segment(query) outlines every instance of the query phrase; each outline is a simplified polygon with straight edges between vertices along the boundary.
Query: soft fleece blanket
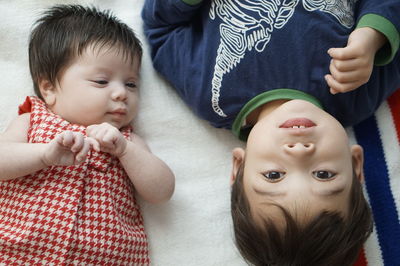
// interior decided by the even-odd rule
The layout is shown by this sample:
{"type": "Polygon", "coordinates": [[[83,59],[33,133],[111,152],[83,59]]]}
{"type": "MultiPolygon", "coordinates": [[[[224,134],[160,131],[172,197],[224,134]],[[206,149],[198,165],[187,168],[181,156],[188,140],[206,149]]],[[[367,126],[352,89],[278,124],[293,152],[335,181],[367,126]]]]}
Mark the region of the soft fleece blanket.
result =
{"type": "MultiPolygon", "coordinates": [[[[142,67],[141,96],[140,113],[134,124],[136,132],[146,140],[153,152],[169,164],[176,176],[176,191],[170,202],[159,205],[153,205],[140,201],[147,231],[152,265],[185,265],[246,265],[236,250],[233,241],[229,204],[229,180],[232,148],[244,145],[239,140],[235,139],[229,131],[213,128],[193,115],[169,85],[153,71],[149,54],[149,50],[142,32],[141,8],[145,0],[116,0],[108,1],[98,0],[76,1],[54,0],[18,0],[12,1],[0,0],[1,17],[0,22],[0,131],[4,130],[12,119],[17,115],[17,106],[23,102],[26,95],[34,95],[29,75],[27,50],[28,38],[32,23],[36,20],[44,9],[54,4],[68,4],[75,3],[98,6],[102,9],[111,9],[114,14],[134,29],[144,44],[144,55],[142,67]]],[[[352,142],[358,142],[364,146],[366,155],[366,181],[365,190],[373,210],[375,221],[374,232],[367,242],[357,265],[400,265],[400,224],[399,220],[400,200],[400,149],[399,145],[400,131],[400,92],[381,105],[376,115],[353,129],[348,129],[352,142]]]]}

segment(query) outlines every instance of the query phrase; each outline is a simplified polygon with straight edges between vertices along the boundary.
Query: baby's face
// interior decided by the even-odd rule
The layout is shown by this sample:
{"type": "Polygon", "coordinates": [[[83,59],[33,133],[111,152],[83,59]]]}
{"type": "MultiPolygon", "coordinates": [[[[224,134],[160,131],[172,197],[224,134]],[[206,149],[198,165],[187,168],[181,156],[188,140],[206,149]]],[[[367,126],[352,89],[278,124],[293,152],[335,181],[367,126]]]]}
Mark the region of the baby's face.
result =
{"type": "Polygon", "coordinates": [[[55,103],[48,105],[52,111],[70,122],[86,126],[106,122],[118,128],[128,125],[136,115],[137,111],[139,94],[138,90],[140,61],[136,58],[133,63],[124,58],[122,54],[116,49],[110,49],[106,47],[93,49],[90,45],[85,51],[72,62],[60,75],[54,91],[55,103]]]}
{"type": "Polygon", "coordinates": [[[346,216],[349,203],[349,196],[353,175],[353,161],[356,174],[361,178],[362,172],[362,150],[360,146],[356,145],[350,148],[347,134],[338,121],[327,113],[310,103],[302,100],[293,100],[283,104],[256,124],[249,135],[245,153],[244,182],[244,189],[250,204],[252,212],[255,218],[266,215],[279,217],[281,212],[269,203],[276,203],[292,211],[296,210],[303,217],[297,217],[301,220],[310,217],[324,209],[331,211],[337,210],[346,216]]]}

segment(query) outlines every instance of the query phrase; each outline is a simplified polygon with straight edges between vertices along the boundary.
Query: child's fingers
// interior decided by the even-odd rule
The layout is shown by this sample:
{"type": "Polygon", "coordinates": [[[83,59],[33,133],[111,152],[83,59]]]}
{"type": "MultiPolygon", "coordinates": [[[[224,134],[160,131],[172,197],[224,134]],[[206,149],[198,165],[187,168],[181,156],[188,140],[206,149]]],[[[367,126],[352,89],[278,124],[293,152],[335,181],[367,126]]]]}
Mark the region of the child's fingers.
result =
{"type": "Polygon", "coordinates": [[[357,58],[357,52],[354,48],[350,46],[347,46],[343,48],[331,48],[328,50],[328,54],[334,59],[341,60],[348,60],[357,58]]]}
{"type": "Polygon", "coordinates": [[[346,71],[339,71],[334,64],[331,64],[329,68],[331,75],[335,80],[341,83],[346,83],[355,82],[359,80],[360,75],[358,70],[346,71]]]}
{"type": "Polygon", "coordinates": [[[329,74],[325,76],[325,79],[330,89],[331,94],[343,93],[351,91],[359,87],[360,86],[360,82],[356,81],[358,82],[341,83],[336,80],[330,75],[329,74]]]}
{"type": "Polygon", "coordinates": [[[336,59],[332,59],[330,63],[330,65],[332,65],[339,71],[345,72],[348,71],[352,71],[357,69],[360,67],[360,63],[358,59],[340,60],[336,59]]]}

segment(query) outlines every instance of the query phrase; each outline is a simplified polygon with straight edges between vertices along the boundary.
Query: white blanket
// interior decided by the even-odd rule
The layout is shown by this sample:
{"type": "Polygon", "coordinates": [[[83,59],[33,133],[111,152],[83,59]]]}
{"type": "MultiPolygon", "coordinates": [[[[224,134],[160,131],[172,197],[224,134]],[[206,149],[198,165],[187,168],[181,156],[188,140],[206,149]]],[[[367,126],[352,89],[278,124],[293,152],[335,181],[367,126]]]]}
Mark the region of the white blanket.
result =
{"type": "MultiPolygon", "coordinates": [[[[227,130],[213,128],[195,116],[184,104],[170,86],[153,70],[146,41],[143,34],[140,13],[144,0],[117,0],[105,1],[101,0],[83,1],[48,0],[0,0],[0,72],[1,76],[0,119],[0,131],[4,130],[12,119],[17,115],[17,108],[24,100],[26,95],[34,95],[28,67],[28,37],[33,23],[40,15],[44,9],[54,4],[76,3],[93,5],[105,9],[111,9],[114,14],[135,30],[144,47],[144,54],[142,66],[141,93],[141,105],[139,115],[134,124],[136,132],[144,138],[154,153],[166,162],[176,174],[176,187],[175,194],[169,202],[161,205],[151,205],[140,200],[148,237],[152,265],[245,265],[234,245],[230,213],[230,190],[229,181],[231,162],[231,150],[235,147],[244,145],[227,130]]],[[[367,258],[371,265],[382,265],[382,258],[380,254],[376,234],[374,234],[366,245],[367,258]]],[[[391,166],[392,173],[399,173],[398,162],[391,166]]],[[[399,202],[398,190],[395,202],[399,202]]],[[[350,133],[353,143],[355,138],[350,133]]]]}

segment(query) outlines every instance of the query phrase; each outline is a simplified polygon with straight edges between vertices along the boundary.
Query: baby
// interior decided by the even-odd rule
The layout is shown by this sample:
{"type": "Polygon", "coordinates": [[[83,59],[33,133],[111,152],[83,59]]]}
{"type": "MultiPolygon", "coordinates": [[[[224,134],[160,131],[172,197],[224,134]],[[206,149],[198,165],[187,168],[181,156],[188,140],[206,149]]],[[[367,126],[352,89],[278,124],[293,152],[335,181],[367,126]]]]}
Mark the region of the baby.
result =
{"type": "Polygon", "coordinates": [[[36,96],[29,96],[19,109],[19,115],[0,136],[0,151],[3,155],[0,160],[0,263],[40,264],[113,264],[148,265],[149,261],[146,237],[140,210],[135,198],[136,193],[150,203],[164,202],[172,196],[174,189],[174,176],[169,167],[152,153],[142,139],[133,132],[130,124],[138,113],[140,70],[142,47],[132,30],[109,13],[77,5],[62,5],[51,8],[37,22],[31,34],[29,46],[29,63],[36,96]]]}

